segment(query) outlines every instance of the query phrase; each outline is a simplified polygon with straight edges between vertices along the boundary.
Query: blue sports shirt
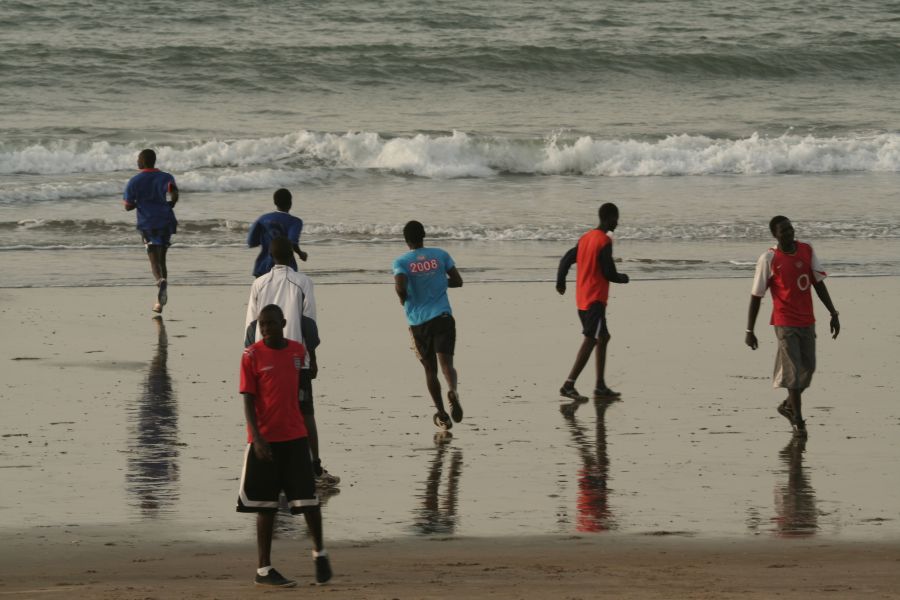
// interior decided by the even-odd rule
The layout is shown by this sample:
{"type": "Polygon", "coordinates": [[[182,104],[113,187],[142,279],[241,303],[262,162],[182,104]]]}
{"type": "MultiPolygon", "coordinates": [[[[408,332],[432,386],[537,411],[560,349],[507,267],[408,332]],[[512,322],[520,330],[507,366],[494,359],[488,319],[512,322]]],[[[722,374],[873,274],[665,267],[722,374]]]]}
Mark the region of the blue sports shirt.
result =
{"type": "Polygon", "coordinates": [[[408,252],[395,259],[393,265],[393,275],[404,274],[407,279],[407,298],[404,307],[409,325],[419,325],[443,314],[452,314],[447,292],[448,286],[447,272],[456,266],[448,252],[439,248],[423,247],[408,252]]]}
{"type": "Polygon", "coordinates": [[[140,173],[131,178],[126,185],[123,198],[126,206],[136,206],[137,216],[137,229],[145,231],[167,229],[171,234],[176,232],[177,221],[173,210],[166,201],[166,194],[175,189],[175,179],[171,174],[155,169],[142,169],[140,173]]]}
{"type": "MultiPolygon", "coordinates": [[[[258,277],[269,272],[274,264],[274,260],[269,254],[269,247],[271,240],[277,237],[285,237],[294,245],[298,245],[303,225],[302,220],[286,212],[276,211],[260,216],[251,226],[248,234],[247,243],[250,248],[260,246],[260,252],[254,264],[253,275],[258,277]]],[[[297,271],[297,264],[292,254],[290,266],[297,271]]]]}

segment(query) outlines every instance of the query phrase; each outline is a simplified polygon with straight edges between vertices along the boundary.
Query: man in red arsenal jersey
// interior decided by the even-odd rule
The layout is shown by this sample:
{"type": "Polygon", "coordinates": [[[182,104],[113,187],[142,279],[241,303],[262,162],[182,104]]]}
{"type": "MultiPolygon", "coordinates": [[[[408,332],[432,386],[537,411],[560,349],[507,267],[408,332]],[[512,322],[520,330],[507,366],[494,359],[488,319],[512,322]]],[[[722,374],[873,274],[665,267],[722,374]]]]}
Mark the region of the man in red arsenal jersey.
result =
{"type": "Polygon", "coordinates": [[[582,236],[575,247],[569,250],[561,259],[558,270],[556,288],[559,294],[566,294],[566,277],[572,264],[577,262],[576,301],[584,337],[573,366],[567,379],[560,390],[561,396],[581,401],[588,400],[576,391],[574,384],[596,347],[596,380],[594,397],[616,397],[620,395],[606,385],[604,374],[607,348],[610,337],[605,314],[609,291],[609,283],[629,283],[629,276],[617,272],[612,255],[612,239],[608,234],[614,231],[618,225],[619,212],[616,204],[606,203],[599,207],[599,225],[582,236]]]}
{"type": "Polygon", "coordinates": [[[815,322],[810,288],[814,288],[819,298],[830,313],[830,331],[834,340],[840,332],[839,314],[834,306],[824,281],[826,275],[811,245],[794,240],[794,229],[788,217],[778,215],[770,220],[770,230],[778,243],[758,258],[749,308],[745,342],[753,351],[759,347],[754,328],[762,298],[769,288],[773,301],[772,323],[778,341],[773,386],[788,388],[788,396],[778,407],[778,412],[790,421],[796,434],[806,436],[806,429],[801,409],[801,394],[809,386],[815,367],[815,322]]]}
{"type": "Polygon", "coordinates": [[[263,339],[245,349],[241,362],[240,389],[243,396],[248,438],[237,506],[238,512],[257,512],[257,532],[258,566],[255,583],[262,586],[293,587],[297,583],[283,576],[271,566],[271,552],[275,515],[278,510],[280,493],[284,492],[292,514],[303,513],[314,542],[314,557],[317,583],[322,584],[331,578],[330,562],[323,545],[322,522],[306,428],[298,400],[301,372],[306,352],[302,344],[284,337],[283,332],[286,321],[280,306],[270,303],[260,311],[256,322],[263,339]]]}

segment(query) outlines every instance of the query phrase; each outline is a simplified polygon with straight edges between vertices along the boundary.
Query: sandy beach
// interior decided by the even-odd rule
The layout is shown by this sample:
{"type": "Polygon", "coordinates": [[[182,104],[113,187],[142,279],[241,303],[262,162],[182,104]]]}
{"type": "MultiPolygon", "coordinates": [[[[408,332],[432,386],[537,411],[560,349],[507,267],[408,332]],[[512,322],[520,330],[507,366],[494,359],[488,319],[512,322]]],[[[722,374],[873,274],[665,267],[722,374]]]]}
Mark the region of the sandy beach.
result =
{"type": "MultiPolygon", "coordinates": [[[[891,308],[900,279],[872,277],[828,280],[845,329],[836,342],[819,330],[819,369],[804,402],[811,436],[805,444],[793,443],[787,423],[773,410],[783,393],[770,387],[774,337],[761,319],[758,352],[742,346],[749,280],[638,281],[614,288],[609,314],[612,336],[607,382],[624,394],[620,402],[567,405],[556,395],[580,340],[572,297],[559,298],[550,283],[470,284],[450,294],[459,326],[457,362],[466,417],[449,439],[436,442],[421,372],[390,285],[320,285],[317,289],[322,340],[316,403],[326,468],[344,478],[339,493],[325,498],[325,524],[336,572],[333,584],[316,592],[335,598],[518,597],[594,597],[600,589],[615,597],[805,597],[823,591],[834,597],[898,597],[900,585],[900,482],[896,479],[899,321],[891,308]]],[[[232,512],[244,432],[236,381],[247,289],[239,286],[182,287],[174,278],[164,321],[150,319],[151,287],[1,289],[3,419],[0,428],[0,536],[0,596],[96,598],[238,598],[250,594],[254,554],[251,518],[232,512]]],[[[304,584],[313,579],[301,522],[283,519],[274,549],[275,565],[304,584]]],[[[589,365],[578,386],[590,391],[593,374],[589,365]]]]}

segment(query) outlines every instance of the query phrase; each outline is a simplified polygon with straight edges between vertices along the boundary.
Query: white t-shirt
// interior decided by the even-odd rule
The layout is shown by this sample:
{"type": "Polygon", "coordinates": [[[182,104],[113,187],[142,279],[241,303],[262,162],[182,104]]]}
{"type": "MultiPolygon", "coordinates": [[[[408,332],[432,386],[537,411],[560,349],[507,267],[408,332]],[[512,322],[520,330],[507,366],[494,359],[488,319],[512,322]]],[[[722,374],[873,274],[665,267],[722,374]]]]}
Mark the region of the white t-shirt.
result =
{"type": "MultiPolygon", "coordinates": [[[[305,344],[302,334],[301,322],[303,315],[316,321],[316,310],[313,281],[307,276],[285,265],[274,265],[268,273],[257,278],[252,285],[247,310],[244,329],[257,319],[261,309],[270,304],[276,304],[282,309],[286,322],[284,337],[305,344]]],[[[303,368],[309,367],[309,353],[307,352],[303,368]]],[[[259,329],[256,329],[256,342],[262,339],[259,329]]]]}

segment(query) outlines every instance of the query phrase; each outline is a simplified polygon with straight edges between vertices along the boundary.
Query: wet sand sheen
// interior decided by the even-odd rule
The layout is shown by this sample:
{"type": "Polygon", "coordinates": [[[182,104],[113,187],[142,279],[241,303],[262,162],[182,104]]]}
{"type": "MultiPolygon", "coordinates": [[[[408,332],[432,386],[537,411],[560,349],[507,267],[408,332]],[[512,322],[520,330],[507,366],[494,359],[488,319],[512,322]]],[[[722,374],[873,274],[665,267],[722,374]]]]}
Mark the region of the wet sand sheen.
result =
{"type": "MultiPolygon", "coordinates": [[[[457,363],[466,418],[446,441],[436,442],[420,368],[412,354],[402,315],[389,285],[323,285],[317,289],[323,345],[316,395],[326,468],[345,478],[339,493],[325,498],[327,536],[333,540],[374,540],[406,536],[522,536],[602,533],[686,538],[805,537],[833,540],[900,539],[899,484],[893,475],[900,415],[891,401],[897,394],[896,354],[900,325],[886,304],[900,292],[897,278],[841,279],[830,283],[845,329],[837,342],[819,335],[819,369],[805,402],[811,433],[806,445],[792,441],[786,422],[773,411],[781,396],[768,382],[775,348],[766,328],[760,327],[761,349],[753,353],[741,344],[749,282],[738,280],[639,282],[614,288],[610,309],[611,344],[608,383],[624,393],[621,402],[564,403],[556,394],[580,340],[572,297],[558,298],[550,284],[478,284],[451,293],[459,327],[457,363]]],[[[180,288],[175,281],[163,323],[149,319],[149,288],[2,290],[2,328],[10,340],[0,356],[4,379],[0,466],[4,475],[0,529],[20,533],[22,525],[143,527],[198,541],[251,540],[251,520],[232,512],[243,440],[243,425],[236,381],[246,289],[239,287],[180,288]]],[[[300,523],[284,519],[281,538],[302,539],[300,523]]],[[[589,391],[593,377],[590,365],[578,385],[589,391]]]]}

